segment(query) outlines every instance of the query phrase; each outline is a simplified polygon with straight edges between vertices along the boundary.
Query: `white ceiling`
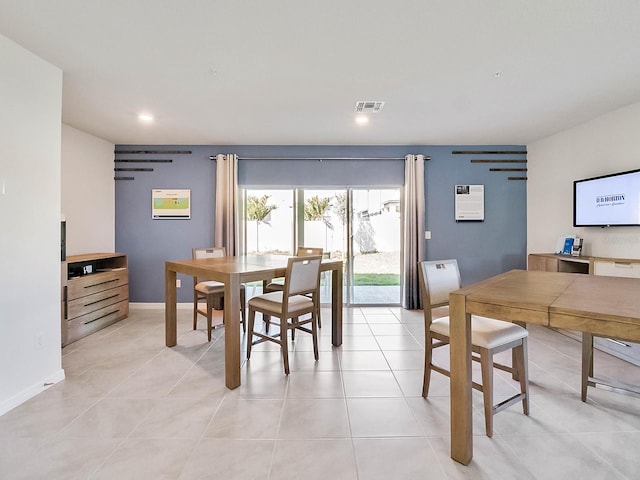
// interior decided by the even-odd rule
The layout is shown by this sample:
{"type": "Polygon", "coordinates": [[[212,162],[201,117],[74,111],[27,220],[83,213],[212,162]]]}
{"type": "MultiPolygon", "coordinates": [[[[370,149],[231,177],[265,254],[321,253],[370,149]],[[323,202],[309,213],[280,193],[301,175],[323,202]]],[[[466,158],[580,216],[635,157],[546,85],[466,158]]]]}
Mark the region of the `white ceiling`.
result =
{"type": "Polygon", "coordinates": [[[201,144],[348,145],[525,144],[640,100],[640,1],[634,0],[199,0],[113,0],[100,2],[83,0],[0,0],[0,33],[64,70],[63,122],[117,144],[201,144]],[[364,127],[354,124],[354,107],[358,100],[386,101],[383,109],[364,127]],[[157,120],[151,125],[141,125],[136,118],[141,110],[153,113],[157,120]]]}

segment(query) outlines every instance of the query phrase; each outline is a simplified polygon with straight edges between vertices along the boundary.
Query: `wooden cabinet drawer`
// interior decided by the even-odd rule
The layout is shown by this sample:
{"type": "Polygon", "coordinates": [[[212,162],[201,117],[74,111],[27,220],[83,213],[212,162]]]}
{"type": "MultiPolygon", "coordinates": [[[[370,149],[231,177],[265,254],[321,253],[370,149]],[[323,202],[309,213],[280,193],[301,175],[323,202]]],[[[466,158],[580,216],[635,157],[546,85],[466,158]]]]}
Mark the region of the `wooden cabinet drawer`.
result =
{"type": "Polygon", "coordinates": [[[115,304],[104,307],[79,317],[66,321],[66,326],[68,342],[72,342],[87,335],[103,328],[128,316],[128,301],[124,300],[115,304]]]}
{"type": "Polygon", "coordinates": [[[71,300],[93,294],[104,290],[113,288],[128,284],[128,271],[125,269],[120,269],[107,272],[101,272],[71,279],[67,281],[67,299],[71,300]]]}
{"type": "Polygon", "coordinates": [[[71,300],[67,302],[67,319],[72,319],[88,313],[96,311],[106,306],[114,304],[128,299],[128,284],[121,286],[71,300]]]}
{"type": "Polygon", "coordinates": [[[594,275],[623,277],[636,278],[640,278],[640,262],[636,263],[632,262],[623,262],[594,260],[594,275]]]}

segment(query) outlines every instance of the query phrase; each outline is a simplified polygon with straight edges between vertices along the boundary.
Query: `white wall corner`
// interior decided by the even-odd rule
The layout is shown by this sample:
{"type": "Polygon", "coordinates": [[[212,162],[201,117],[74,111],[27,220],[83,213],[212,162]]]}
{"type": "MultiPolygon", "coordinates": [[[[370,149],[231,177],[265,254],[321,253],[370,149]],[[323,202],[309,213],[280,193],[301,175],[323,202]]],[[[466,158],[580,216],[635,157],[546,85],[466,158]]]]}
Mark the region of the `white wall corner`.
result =
{"type": "Polygon", "coordinates": [[[64,369],[59,369],[58,371],[12,396],[0,403],[0,416],[4,414],[32,398],[56,384],[65,379],[65,374],[64,369]]]}

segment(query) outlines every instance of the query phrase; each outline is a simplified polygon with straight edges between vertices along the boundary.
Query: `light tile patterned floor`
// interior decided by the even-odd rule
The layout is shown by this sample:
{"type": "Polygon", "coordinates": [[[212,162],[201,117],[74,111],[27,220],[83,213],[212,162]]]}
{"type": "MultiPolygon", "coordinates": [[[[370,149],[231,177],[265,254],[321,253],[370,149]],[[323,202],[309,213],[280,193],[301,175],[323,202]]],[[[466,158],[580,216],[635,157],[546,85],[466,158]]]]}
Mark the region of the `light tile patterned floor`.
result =
{"type": "MultiPolygon", "coordinates": [[[[449,458],[449,384],[446,378],[434,373],[429,400],[421,399],[423,313],[392,308],[353,308],[345,310],[344,345],[338,349],[330,345],[330,311],[323,311],[325,325],[321,332],[320,361],[314,363],[310,339],[300,333],[291,350],[291,376],[284,376],[279,349],[262,343],[242,369],[242,386],[231,392],[224,387],[223,329],[216,329],[210,344],[203,329],[192,331],[190,310],[179,310],[179,345],[171,349],[164,347],[164,312],[159,309],[132,308],[129,318],[63,349],[63,366],[68,378],[0,418],[0,479],[12,479],[320,479],[401,480],[410,479],[637,479],[640,465],[640,399],[591,388],[587,404],[579,401],[579,342],[542,327],[530,327],[531,417],[525,417],[517,405],[496,416],[494,438],[484,436],[481,395],[474,391],[474,460],[466,468],[449,458]]],[[[639,368],[597,352],[595,368],[640,384],[639,368]]],[[[506,395],[515,387],[508,377],[497,374],[496,391],[506,395]]],[[[447,351],[439,357],[446,362],[447,351]]]]}

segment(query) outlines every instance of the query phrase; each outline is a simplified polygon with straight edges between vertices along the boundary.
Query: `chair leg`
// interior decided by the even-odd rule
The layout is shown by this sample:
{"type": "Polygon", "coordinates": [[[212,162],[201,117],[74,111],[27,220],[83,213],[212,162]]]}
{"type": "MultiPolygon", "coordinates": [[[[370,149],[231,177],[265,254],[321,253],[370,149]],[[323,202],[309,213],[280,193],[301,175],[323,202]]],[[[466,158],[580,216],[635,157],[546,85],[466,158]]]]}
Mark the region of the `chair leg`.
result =
{"type": "Polygon", "coordinates": [[[291,340],[294,341],[295,341],[296,326],[297,328],[299,318],[297,317],[295,317],[291,320],[294,328],[291,328],[291,340]]]}
{"type": "Polygon", "coordinates": [[[288,348],[287,331],[289,328],[287,318],[281,319],[280,332],[280,338],[282,354],[284,366],[285,375],[289,375],[290,372],[289,367],[288,348]]]}
{"type": "Polygon", "coordinates": [[[241,317],[242,315],[241,322],[244,334],[247,330],[246,323],[246,290],[242,289],[240,293],[240,301],[241,317]]]}
{"type": "Polygon", "coordinates": [[[314,317],[315,317],[312,322],[312,337],[314,353],[314,357],[317,362],[319,358],[318,345],[318,318],[316,317],[314,312],[314,317]]]}
{"type": "Polygon", "coordinates": [[[208,341],[211,341],[212,324],[212,320],[213,304],[211,295],[207,295],[207,325],[208,337],[208,341]]]}
{"type": "Polygon", "coordinates": [[[193,319],[193,330],[196,330],[197,328],[198,305],[198,296],[195,292],[194,295],[194,300],[193,319]]]}
{"type": "Polygon", "coordinates": [[[321,321],[320,305],[318,302],[317,309],[317,324],[318,328],[322,328],[321,321]]]}
{"type": "Polygon", "coordinates": [[[255,310],[249,306],[249,312],[248,323],[247,327],[248,333],[246,341],[247,341],[247,359],[249,359],[251,354],[252,344],[253,332],[255,317],[255,310]]]}
{"type": "Polygon", "coordinates": [[[425,399],[428,397],[430,382],[431,371],[432,357],[433,348],[432,347],[432,338],[430,332],[427,330],[425,333],[425,346],[424,367],[423,382],[422,395],[425,399]]]}
{"type": "Polygon", "coordinates": [[[587,390],[589,381],[589,377],[593,376],[593,334],[585,332],[582,333],[582,363],[581,386],[581,400],[585,403],[587,400],[587,390]]]}
{"type": "Polygon", "coordinates": [[[486,435],[491,438],[493,434],[493,358],[489,351],[485,349],[480,349],[480,359],[482,375],[482,389],[484,401],[484,411],[485,417],[486,435]]]}
{"type": "Polygon", "coordinates": [[[520,386],[521,393],[524,394],[524,398],[522,399],[523,411],[525,415],[529,415],[530,404],[529,399],[528,376],[528,352],[527,339],[526,337],[522,339],[522,344],[513,348],[515,364],[514,364],[520,386]]]}

